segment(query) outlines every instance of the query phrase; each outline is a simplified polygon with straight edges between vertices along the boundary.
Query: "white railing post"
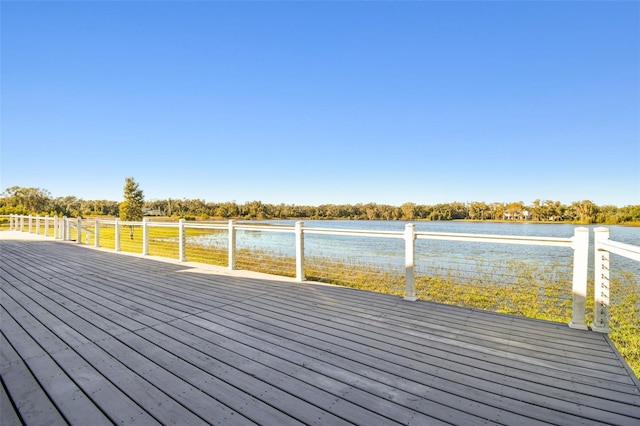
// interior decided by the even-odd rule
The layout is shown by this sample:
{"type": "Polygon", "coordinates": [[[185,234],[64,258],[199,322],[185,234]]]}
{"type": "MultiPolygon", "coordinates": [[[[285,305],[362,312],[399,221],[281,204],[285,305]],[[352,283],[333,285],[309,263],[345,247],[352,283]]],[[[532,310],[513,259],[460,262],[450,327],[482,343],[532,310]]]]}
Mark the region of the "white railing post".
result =
{"type": "Polygon", "coordinates": [[[572,247],[574,251],[572,293],[573,297],[572,306],[572,318],[568,327],[584,330],[588,329],[585,323],[586,298],[587,290],[588,268],[589,238],[589,229],[584,227],[575,228],[572,247]]]}
{"type": "Polygon", "coordinates": [[[114,245],[114,249],[115,251],[119,251],[121,250],[120,243],[120,228],[119,219],[117,218],[115,219],[114,230],[115,235],[114,238],[115,240],[114,245]]]}
{"type": "Polygon", "coordinates": [[[149,255],[149,233],[148,218],[144,217],[142,221],[142,254],[145,255],[149,255]]]}
{"type": "Polygon", "coordinates": [[[40,223],[40,216],[38,215],[36,216],[35,225],[35,234],[38,235],[39,235],[40,223]]]}
{"type": "Polygon", "coordinates": [[[28,232],[30,233],[34,232],[32,230],[32,219],[33,219],[32,215],[29,215],[28,218],[28,232]]]}
{"type": "Polygon", "coordinates": [[[44,235],[47,236],[48,236],[49,224],[49,219],[50,219],[48,215],[44,217],[44,235]]]}
{"type": "Polygon", "coordinates": [[[64,240],[66,241],[70,241],[71,239],[71,226],[70,224],[71,218],[66,218],[65,216],[64,221],[65,236],[64,240]]]}
{"type": "Polygon", "coordinates": [[[186,260],[186,255],[185,248],[186,240],[185,223],[185,219],[181,218],[182,219],[179,219],[178,227],[179,231],[179,262],[185,262],[186,260]]]}
{"type": "Polygon", "coordinates": [[[11,214],[9,216],[9,230],[12,231],[13,229],[13,220],[14,216],[15,215],[11,214]]]}
{"type": "Polygon", "coordinates": [[[24,218],[25,218],[23,214],[20,218],[20,231],[23,232],[24,232],[25,227],[24,218]]]}
{"type": "Polygon", "coordinates": [[[98,218],[95,219],[94,236],[94,247],[100,247],[99,239],[100,237],[100,222],[98,218]]]}
{"type": "Polygon", "coordinates": [[[601,243],[606,242],[609,238],[609,228],[599,227],[594,229],[594,322],[592,328],[595,332],[610,333],[609,323],[610,313],[610,294],[609,251],[600,248],[601,243]]]}
{"type": "Polygon", "coordinates": [[[303,230],[304,222],[298,220],[295,224],[295,242],[296,264],[296,281],[301,282],[306,280],[305,269],[304,244],[304,232],[303,230]]]}
{"type": "Polygon", "coordinates": [[[54,229],[54,239],[61,239],[60,226],[59,216],[54,216],[54,221],[53,225],[54,229]]]}
{"type": "Polygon", "coordinates": [[[415,293],[415,242],[416,238],[415,231],[415,224],[406,224],[404,233],[405,249],[405,293],[404,300],[415,301],[417,300],[415,293]]]}
{"type": "Polygon", "coordinates": [[[235,225],[233,220],[229,220],[228,225],[228,239],[229,237],[228,246],[228,269],[232,270],[236,270],[236,232],[235,225]]]}
{"type": "Polygon", "coordinates": [[[76,243],[78,244],[82,244],[82,222],[81,217],[78,216],[76,219],[77,237],[76,243]]]}

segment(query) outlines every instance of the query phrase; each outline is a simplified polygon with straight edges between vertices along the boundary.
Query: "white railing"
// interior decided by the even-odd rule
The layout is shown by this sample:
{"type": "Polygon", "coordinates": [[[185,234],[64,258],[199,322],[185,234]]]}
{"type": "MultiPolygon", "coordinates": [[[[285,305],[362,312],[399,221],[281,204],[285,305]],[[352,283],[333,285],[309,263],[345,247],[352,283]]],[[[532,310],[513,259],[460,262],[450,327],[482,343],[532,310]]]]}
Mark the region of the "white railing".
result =
{"type": "MultiPolygon", "coordinates": [[[[412,301],[417,300],[415,288],[416,240],[436,240],[560,247],[572,250],[572,303],[570,327],[580,329],[588,329],[585,318],[587,291],[589,240],[589,229],[582,227],[575,228],[573,238],[557,238],[526,236],[417,232],[414,224],[406,224],[404,231],[383,231],[305,227],[303,222],[296,222],[294,226],[239,223],[233,221],[212,223],[188,222],[183,219],[177,222],[150,222],[146,218],[141,222],[130,222],[115,220],[23,216],[11,215],[9,221],[10,229],[26,232],[40,231],[40,222],[44,221],[44,234],[50,236],[49,226],[53,231],[53,238],[69,241],[74,232],[78,244],[83,244],[82,233],[86,232],[84,241],[88,244],[92,235],[94,247],[101,247],[100,236],[102,226],[113,226],[115,230],[115,251],[121,251],[121,227],[140,227],[142,231],[142,243],[141,254],[149,256],[149,228],[177,228],[178,260],[183,262],[187,259],[186,229],[201,229],[216,230],[228,233],[228,245],[227,268],[236,270],[237,248],[237,231],[291,233],[295,239],[295,277],[298,282],[306,280],[304,238],[306,234],[404,240],[404,299],[412,301]]],[[[612,241],[608,238],[608,228],[596,228],[595,297],[595,322],[592,329],[602,332],[609,332],[608,321],[609,288],[608,283],[608,253],[617,253],[640,262],[640,247],[612,241]]]]}
{"type": "Polygon", "coordinates": [[[589,234],[589,230],[583,227],[579,227],[574,229],[574,236],[570,238],[539,237],[477,234],[464,234],[420,232],[414,234],[419,239],[423,239],[488,243],[509,244],[543,246],[564,247],[573,249],[572,297],[572,305],[570,327],[580,329],[588,329],[585,321],[586,307],[588,268],[589,234]]]}
{"type": "Polygon", "coordinates": [[[610,254],[614,254],[640,262],[640,247],[630,244],[614,241],[609,238],[609,228],[599,227],[594,229],[594,319],[593,330],[608,333],[611,331],[609,327],[610,311],[610,286],[611,282],[610,278],[610,254]]]}

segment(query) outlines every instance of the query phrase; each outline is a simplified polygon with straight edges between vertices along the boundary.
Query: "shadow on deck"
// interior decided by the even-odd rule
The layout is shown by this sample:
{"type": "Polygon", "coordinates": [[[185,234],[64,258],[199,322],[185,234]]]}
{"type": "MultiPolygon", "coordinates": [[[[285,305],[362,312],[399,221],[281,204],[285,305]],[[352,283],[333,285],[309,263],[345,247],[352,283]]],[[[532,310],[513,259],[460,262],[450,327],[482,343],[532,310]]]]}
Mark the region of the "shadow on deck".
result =
{"type": "Polygon", "coordinates": [[[312,283],[299,284],[287,279],[133,255],[124,255],[63,242],[19,240],[21,233],[1,232],[1,316],[0,369],[2,381],[0,407],[1,425],[200,424],[328,425],[529,424],[595,424],[640,425],[640,385],[605,334],[571,329],[566,325],[426,302],[408,302],[399,297],[312,283]]]}

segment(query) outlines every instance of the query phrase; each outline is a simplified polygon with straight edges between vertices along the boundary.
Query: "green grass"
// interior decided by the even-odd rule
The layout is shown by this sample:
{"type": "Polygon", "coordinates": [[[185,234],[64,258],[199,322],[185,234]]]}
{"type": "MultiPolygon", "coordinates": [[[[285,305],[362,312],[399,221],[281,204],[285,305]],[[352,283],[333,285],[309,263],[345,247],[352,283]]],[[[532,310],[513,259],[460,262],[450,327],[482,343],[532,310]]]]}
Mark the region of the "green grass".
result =
{"type": "Polygon", "coordinates": [[[630,273],[624,273],[618,278],[614,278],[611,282],[611,295],[610,322],[611,333],[608,335],[614,343],[621,354],[630,366],[638,378],[640,378],[640,285],[630,273]]]}

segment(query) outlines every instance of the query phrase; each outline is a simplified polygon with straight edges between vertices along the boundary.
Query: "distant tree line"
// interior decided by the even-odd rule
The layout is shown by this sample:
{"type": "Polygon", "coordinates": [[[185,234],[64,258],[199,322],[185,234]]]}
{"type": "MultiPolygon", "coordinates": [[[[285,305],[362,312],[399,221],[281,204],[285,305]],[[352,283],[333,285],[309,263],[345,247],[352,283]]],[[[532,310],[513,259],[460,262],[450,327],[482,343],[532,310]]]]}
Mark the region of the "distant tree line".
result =
{"type": "MultiPolygon", "coordinates": [[[[505,203],[472,202],[468,203],[457,202],[423,205],[408,202],[399,206],[373,203],[343,204],[326,204],[315,206],[284,204],[267,204],[260,201],[253,201],[240,204],[235,202],[208,202],[198,199],[169,199],[144,201],[144,213],[149,216],[165,216],[175,218],[202,219],[332,219],[377,220],[500,220],[553,222],[618,224],[631,223],[640,224],[640,204],[621,207],[609,205],[599,206],[588,200],[572,202],[568,205],[552,200],[535,200],[528,205],[521,201],[505,203]]],[[[84,200],[73,196],[53,197],[48,191],[38,188],[26,188],[14,186],[5,190],[0,199],[0,214],[42,214],[73,217],[79,216],[86,217],[101,216],[116,217],[120,215],[121,202],[108,200],[84,200]]]]}

